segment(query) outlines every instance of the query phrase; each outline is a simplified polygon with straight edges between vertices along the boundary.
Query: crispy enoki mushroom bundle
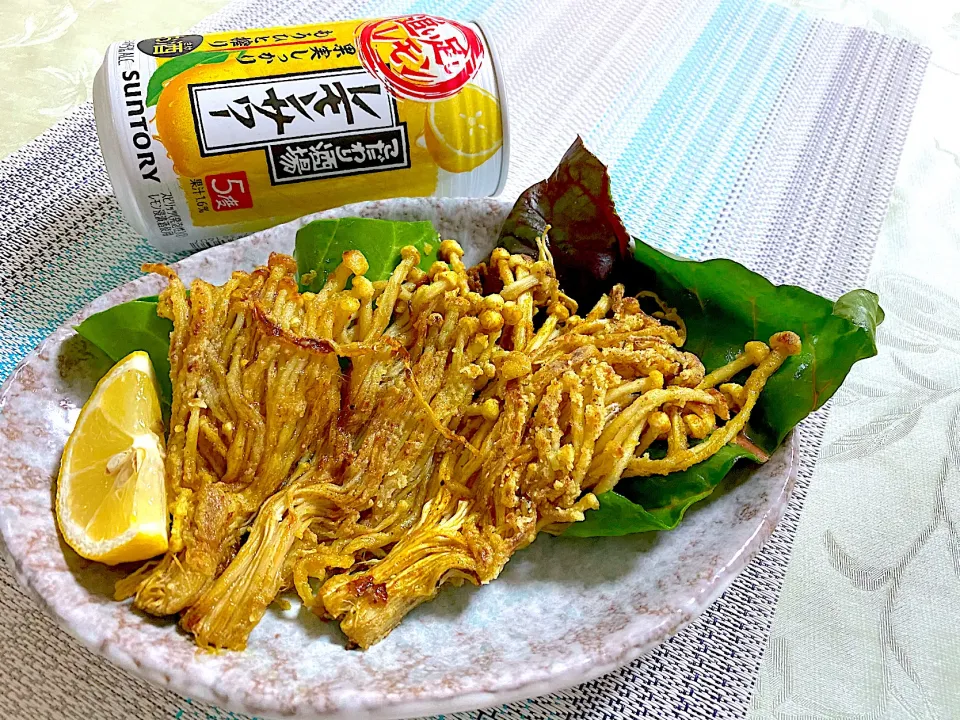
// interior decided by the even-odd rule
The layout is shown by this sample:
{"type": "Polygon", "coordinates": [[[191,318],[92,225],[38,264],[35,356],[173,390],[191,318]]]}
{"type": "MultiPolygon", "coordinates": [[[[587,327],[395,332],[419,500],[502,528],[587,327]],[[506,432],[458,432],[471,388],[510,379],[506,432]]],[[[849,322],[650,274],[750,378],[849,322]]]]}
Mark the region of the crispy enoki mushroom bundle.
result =
{"type": "MultiPolygon", "coordinates": [[[[788,355],[799,351],[799,340],[790,332],[773,337],[774,351],[760,352],[757,344],[728,367],[705,378],[699,359],[676,348],[682,341],[679,331],[642,312],[637,301],[616,288],[584,318],[568,317],[564,305],[548,305],[548,316],[537,333],[532,332],[537,303],[519,296],[516,306],[505,307],[502,315],[511,322],[500,343],[510,349],[511,372],[501,374],[478,394],[477,407],[501,408],[498,412],[467,417],[456,430],[470,445],[452,448],[436,463],[433,484],[439,491],[423,509],[418,524],[381,560],[364,569],[332,577],[319,591],[325,608],[352,641],[365,648],[380,640],[415,606],[434,597],[444,582],[482,584],[495,579],[513,553],[532,542],[540,530],[561,531],[565,524],[582,520],[584,511],[597,507],[596,494],[612,489],[628,467],[642,459],[652,443],[667,439],[667,457],[648,471],[641,466],[636,474],[653,474],[667,467],[686,468],[697,448],[688,448],[687,436],[702,438],[717,449],[740,432],[756,400],[753,392],[788,355]],[[729,416],[730,401],[711,384],[731,377],[757,361],[735,416],[729,416]],[[715,430],[717,419],[730,420],[715,430]]],[[[527,277],[525,260],[496,252],[492,259],[507,288],[527,277]]]]}
{"type": "MultiPolygon", "coordinates": [[[[366,301],[375,305],[368,324],[357,323],[355,344],[336,348],[352,362],[342,381],[338,430],[348,440],[345,454],[336,457],[320,447],[306,471],[265,504],[236,560],[185,615],[182,622],[201,644],[235,648],[242,646],[279,589],[295,580],[285,561],[287,553],[302,554],[298,545],[307,535],[312,576],[322,578],[329,567],[345,569],[399,540],[430,496],[426,485],[439,444],[462,442],[447,428],[469,407],[478,383],[486,379],[477,363],[488,364],[495,345],[481,330],[482,297],[468,291],[461,249],[455,243],[443,243],[439,254],[449,262],[436,264],[426,276],[415,268],[420,258],[412,248],[404,250],[403,260],[387,283],[377,286],[366,301]]],[[[306,347],[313,339],[303,336],[287,340],[306,347]]],[[[304,574],[300,584],[306,593],[310,590],[304,574]]],[[[329,280],[325,292],[340,279],[329,280]]],[[[357,316],[366,316],[363,306],[357,316]]]]}
{"type": "MultiPolygon", "coordinates": [[[[154,615],[170,615],[190,606],[231,561],[245,529],[266,499],[284,483],[301,460],[314,454],[317,445],[336,445],[340,370],[336,353],[321,353],[283,341],[283,332],[306,332],[321,341],[342,340],[343,328],[352,322],[360,303],[350,294],[334,293],[307,296],[298,293],[293,258],[274,254],[267,265],[249,274],[237,272],[220,287],[196,279],[188,293],[177,275],[163,265],[144,268],[164,275],[170,282],[159,298],[159,314],[173,321],[170,351],[173,392],[166,465],[172,526],[169,550],[156,567],[148,567],[117,585],[119,597],[135,594],[135,606],[154,615]]],[[[343,262],[361,273],[367,264],[357,252],[343,262]]]]}
{"type": "MultiPolygon", "coordinates": [[[[662,474],[689,467],[740,436],[764,383],[787,356],[800,350],[794,333],[777,333],[769,346],[754,342],[732,363],[707,375],[697,356],[681,350],[686,332],[675,312],[663,306],[651,316],[618,285],[582,318],[559,289],[551,260],[543,244],[538,261],[496,250],[487,269],[499,292],[483,293],[474,273],[463,266],[460,246],[447,240],[429,273],[418,271],[416,250],[405,247],[400,265],[388,281],[371,283],[364,278],[365,263],[348,257],[319,294],[289,295],[291,306],[340,308],[331,327],[288,313],[261,313],[256,320],[270,341],[294,356],[330,368],[348,358],[349,368],[323,377],[338,404],[325,429],[315,430],[261,506],[236,557],[192,596],[181,622],[202,645],[239,649],[278,592],[291,586],[318,615],[336,618],[351,641],[365,648],[380,640],[415,606],[435,596],[444,583],[485,583],[495,579],[514,552],[532,542],[540,531],[560,532],[597,505],[596,495],[613,488],[622,476],[662,474]],[[662,459],[651,459],[647,452],[655,442],[666,446],[662,459]],[[731,380],[753,367],[742,387],[731,380]]],[[[270,398],[279,405],[295,401],[300,387],[288,384],[270,398]]]]}

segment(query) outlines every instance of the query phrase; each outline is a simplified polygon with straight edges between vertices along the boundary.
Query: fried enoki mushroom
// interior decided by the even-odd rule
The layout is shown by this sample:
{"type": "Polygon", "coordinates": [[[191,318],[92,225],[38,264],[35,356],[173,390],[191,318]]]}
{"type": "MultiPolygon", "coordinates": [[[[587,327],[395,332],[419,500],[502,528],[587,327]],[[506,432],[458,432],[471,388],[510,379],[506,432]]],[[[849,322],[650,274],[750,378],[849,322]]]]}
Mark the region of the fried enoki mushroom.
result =
{"type": "Polygon", "coordinates": [[[387,281],[368,282],[363,258],[350,252],[319,294],[297,293],[288,260],[278,256],[252,274],[235,273],[230,290],[202,288],[221,302],[194,309],[206,297],[193,289],[188,299],[169,270],[168,306],[175,328],[171,351],[175,398],[173,428],[208,421],[211,448],[223,444],[222,460],[200,440],[208,435],[171,432],[170,475],[178,545],[140,585],[138,601],[143,607],[183,613],[181,623],[201,645],[240,649],[278,592],[292,587],[316,614],[336,619],[351,642],[366,648],[384,637],[413,608],[436,595],[443,583],[486,583],[496,578],[514,552],[531,543],[540,531],[559,532],[598,505],[596,496],[613,488],[622,477],[664,474],[690,467],[740,436],[765,382],[789,355],[800,352],[799,338],[791,332],[778,333],[766,344],[752,341],[734,361],[708,375],[698,357],[682,350],[686,332],[676,312],[663,305],[651,315],[617,285],[584,316],[558,286],[551,258],[543,242],[538,260],[494,250],[482,286],[462,262],[462,248],[445,240],[436,263],[424,274],[414,248],[404,248],[401,263],[387,281]],[[233,357],[221,348],[238,345],[245,413],[227,411],[226,379],[234,364],[185,361],[189,344],[218,348],[211,357],[233,357]],[[227,473],[239,433],[264,439],[246,484],[227,473]],[[208,549],[206,493],[221,498],[219,553],[208,549]],[[166,590],[177,602],[146,604],[140,596],[157,597],[170,576],[190,591],[166,590]],[[283,417],[291,430],[268,438],[263,431],[271,417],[283,417]],[[261,297],[247,287],[274,277],[283,288],[261,297]],[[198,547],[217,561],[197,564],[198,547]],[[663,449],[656,460],[648,453],[655,444],[663,449]],[[750,371],[742,386],[733,380],[750,371]]]}
{"type": "MultiPolygon", "coordinates": [[[[309,593],[302,555],[308,555],[313,578],[324,578],[328,568],[346,569],[399,540],[429,498],[426,483],[439,443],[461,442],[447,427],[471,403],[478,375],[469,368],[488,362],[495,344],[478,339],[483,298],[467,291],[459,246],[444,243],[439,254],[450,262],[437,262],[426,275],[416,268],[420,258],[412,247],[403,251],[403,260],[387,282],[374,284],[358,313],[355,344],[337,349],[352,362],[340,383],[341,410],[337,429],[348,440],[342,455],[318,447],[306,470],[264,506],[235,562],[183,617],[183,626],[195,634],[200,644],[240,648],[280,588],[292,584],[295,570],[301,572],[300,588],[309,593]]],[[[306,347],[314,338],[304,335],[287,340],[306,347]]],[[[326,285],[326,292],[348,279],[334,276],[326,285]]],[[[353,277],[354,288],[362,277],[353,277]]]]}
{"type": "MultiPolygon", "coordinates": [[[[353,317],[358,301],[347,293],[300,295],[295,279],[296,265],[290,256],[271,255],[268,265],[249,274],[238,272],[220,287],[196,279],[188,295],[182,281],[166,266],[151,265],[144,268],[164,275],[170,282],[159,298],[159,314],[173,321],[170,349],[173,394],[166,462],[170,513],[173,517],[169,550],[157,566],[148,568],[118,585],[118,597],[135,594],[135,605],[150,614],[167,615],[186,609],[227,566],[241,542],[243,532],[265,500],[285,482],[299,462],[313,455],[318,445],[336,444],[340,367],[335,353],[322,353],[283,341],[283,332],[306,331],[320,340],[336,340],[353,317]]],[[[358,252],[344,259],[343,273],[364,271],[367,263],[358,252]]]]}
{"type": "MultiPolygon", "coordinates": [[[[752,393],[788,355],[799,351],[799,339],[791,333],[774,336],[775,350],[756,357],[759,364],[746,384],[748,399],[731,418],[728,400],[710,385],[718,378],[729,379],[748,366],[739,361],[707,380],[698,358],[679,350],[681,332],[642,312],[636,299],[623,297],[623,287],[616,287],[583,318],[569,315],[570,304],[555,296],[538,297],[528,280],[529,293],[501,311],[504,331],[498,341],[509,363],[478,393],[474,407],[497,409],[484,416],[480,411],[464,416],[456,431],[468,444],[451,448],[435,465],[433,484],[439,490],[421,512],[419,521],[381,560],[361,570],[335,576],[321,587],[319,596],[328,615],[338,619],[345,634],[361,647],[368,647],[386,635],[412,607],[435,596],[443,582],[484,584],[496,578],[513,553],[532,542],[540,530],[561,531],[569,523],[582,520],[584,511],[597,507],[596,494],[612,489],[631,463],[642,459],[653,442],[666,439],[669,448],[662,464],[633,474],[651,474],[690,466],[688,437],[698,436],[720,447],[740,432],[756,400],[752,393]],[[535,313],[542,308],[548,312],[538,331],[533,332],[535,313]],[[717,431],[717,418],[726,421],[717,431]]],[[[528,278],[528,260],[495,252],[492,261],[507,290],[528,278]]]]}

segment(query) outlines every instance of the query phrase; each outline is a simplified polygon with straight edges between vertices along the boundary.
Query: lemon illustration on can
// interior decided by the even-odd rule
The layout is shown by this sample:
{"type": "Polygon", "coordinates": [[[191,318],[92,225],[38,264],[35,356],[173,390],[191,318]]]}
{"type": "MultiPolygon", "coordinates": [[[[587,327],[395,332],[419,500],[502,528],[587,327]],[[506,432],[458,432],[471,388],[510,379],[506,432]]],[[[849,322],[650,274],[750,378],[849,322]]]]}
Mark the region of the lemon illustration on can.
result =
{"type": "Polygon", "coordinates": [[[196,138],[189,89],[190,85],[220,80],[228,77],[232,79],[256,76],[253,67],[231,59],[224,62],[208,64],[198,64],[179,73],[166,82],[157,102],[156,111],[156,123],[157,133],[173,163],[174,171],[181,176],[199,177],[211,173],[221,172],[231,166],[231,157],[225,156],[202,157],[196,138]]]}
{"type": "Polygon", "coordinates": [[[425,137],[428,150],[439,167],[451,173],[461,173],[468,172],[478,167],[496,154],[503,144],[503,133],[500,108],[496,98],[488,92],[470,83],[452,97],[430,103],[426,114],[425,137]]]}
{"type": "Polygon", "coordinates": [[[412,144],[424,134],[426,119],[427,103],[415,100],[401,98],[397,100],[398,113],[400,118],[406,125],[409,140],[412,144]]]}

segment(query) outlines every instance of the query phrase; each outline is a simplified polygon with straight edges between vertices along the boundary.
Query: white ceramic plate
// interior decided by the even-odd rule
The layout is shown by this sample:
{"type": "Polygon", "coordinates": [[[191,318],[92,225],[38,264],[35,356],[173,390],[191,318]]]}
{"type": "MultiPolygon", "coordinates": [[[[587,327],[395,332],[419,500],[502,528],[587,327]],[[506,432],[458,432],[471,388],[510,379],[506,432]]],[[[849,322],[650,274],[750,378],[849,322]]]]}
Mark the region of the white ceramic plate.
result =
{"type": "MultiPolygon", "coordinates": [[[[51,503],[61,451],[82,405],[109,363],[70,328],[85,316],[123,301],[159,292],[163,281],[152,275],[135,280],[102,296],[63,325],[20,365],[3,387],[0,414],[0,528],[15,574],[61,624],[87,646],[133,673],[192,697],[251,714],[317,718],[394,718],[478,708],[541,694],[586,681],[626,663],[677,632],[721,593],[770,535],[780,517],[795,478],[797,445],[793,437],[763,466],[726,481],[713,498],[696,506],[676,531],[619,538],[572,539],[543,537],[517,555],[494,583],[482,588],[444,588],[437,600],[414,610],[388,638],[368,651],[346,650],[340,631],[295,604],[288,612],[271,609],[252,635],[245,653],[201,653],[173,622],[148,618],[111,599],[112,586],[122,572],[80,559],[58,537],[51,503]]],[[[422,199],[365,203],[320,214],[326,217],[359,215],[397,219],[432,219],[444,237],[457,238],[468,251],[468,262],[486,256],[509,206],[494,201],[422,199]]],[[[249,269],[265,261],[270,251],[292,252],[296,230],[310,217],[190,257],[176,266],[183,277],[223,282],[234,268],[249,269]]]]}

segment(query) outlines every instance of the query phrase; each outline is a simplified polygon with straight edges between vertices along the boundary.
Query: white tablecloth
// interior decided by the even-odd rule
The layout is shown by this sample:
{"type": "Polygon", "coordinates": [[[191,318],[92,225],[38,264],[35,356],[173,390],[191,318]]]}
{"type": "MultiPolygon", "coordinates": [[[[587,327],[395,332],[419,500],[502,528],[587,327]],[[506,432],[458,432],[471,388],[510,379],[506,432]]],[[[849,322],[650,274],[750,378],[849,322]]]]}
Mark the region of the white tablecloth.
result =
{"type": "Polygon", "coordinates": [[[879,334],[880,356],[856,366],[834,401],[798,531],[754,697],[750,718],[960,718],[960,281],[960,4],[933,0],[876,0],[866,1],[822,0],[791,4],[834,20],[904,37],[932,48],[933,53],[913,116],[888,213],[883,224],[867,285],[879,294],[887,316],[879,334]]]}

